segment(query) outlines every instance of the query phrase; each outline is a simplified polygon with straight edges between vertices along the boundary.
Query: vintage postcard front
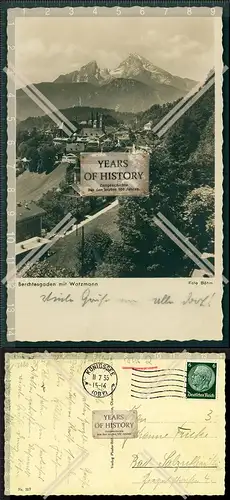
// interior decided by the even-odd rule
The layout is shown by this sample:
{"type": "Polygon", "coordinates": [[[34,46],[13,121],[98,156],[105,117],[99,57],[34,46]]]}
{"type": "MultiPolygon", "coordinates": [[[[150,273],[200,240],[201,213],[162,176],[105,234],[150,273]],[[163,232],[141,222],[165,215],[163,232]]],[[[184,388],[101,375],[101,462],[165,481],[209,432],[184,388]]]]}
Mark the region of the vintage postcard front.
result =
{"type": "Polygon", "coordinates": [[[8,295],[8,341],[31,341],[174,340],[222,340],[222,294],[227,278],[223,276],[222,253],[222,186],[223,178],[222,149],[222,86],[225,73],[222,44],[222,9],[218,7],[124,7],[85,7],[8,9],[8,42],[7,82],[8,102],[8,234],[8,272],[5,279],[8,295]]]}
{"type": "Polygon", "coordinates": [[[186,499],[189,495],[224,495],[225,487],[225,362],[224,355],[214,353],[204,354],[186,352],[170,354],[162,353],[127,354],[121,353],[10,353],[6,353],[5,440],[5,495],[42,495],[44,499],[51,495],[96,495],[179,495],[186,499]]]}

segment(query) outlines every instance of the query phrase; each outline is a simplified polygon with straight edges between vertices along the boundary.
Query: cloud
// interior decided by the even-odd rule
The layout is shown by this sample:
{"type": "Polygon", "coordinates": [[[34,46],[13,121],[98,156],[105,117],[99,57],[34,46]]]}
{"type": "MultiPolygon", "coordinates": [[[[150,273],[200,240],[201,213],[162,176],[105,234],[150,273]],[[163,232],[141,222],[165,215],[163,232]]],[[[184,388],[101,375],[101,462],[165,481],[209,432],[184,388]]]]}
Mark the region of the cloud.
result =
{"type": "Polygon", "coordinates": [[[53,17],[47,18],[39,17],[17,18],[15,35],[16,57],[16,64],[21,73],[24,73],[33,82],[54,80],[59,74],[73,71],[91,60],[95,59],[100,67],[116,68],[131,52],[135,52],[147,58],[154,64],[175,75],[192,78],[200,80],[213,64],[214,38],[214,18],[191,18],[180,17],[176,18],[132,17],[115,18],[114,17],[91,17],[53,17]]]}
{"type": "Polygon", "coordinates": [[[28,43],[23,43],[17,47],[16,48],[16,52],[17,56],[26,58],[31,59],[31,57],[36,57],[37,55],[44,54],[45,52],[45,48],[43,42],[38,38],[33,38],[28,41],[28,43]]]}
{"type": "Polygon", "coordinates": [[[170,39],[167,44],[161,44],[162,48],[156,51],[156,54],[159,59],[162,58],[163,60],[178,59],[182,58],[185,54],[193,52],[192,57],[194,54],[194,50],[196,54],[198,51],[202,51],[203,48],[201,43],[195,40],[190,40],[187,36],[183,35],[176,35],[170,39]]]}
{"type": "Polygon", "coordinates": [[[168,40],[169,45],[181,45],[181,53],[182,53],[189,50],[198,48],[201,50],[203,47],[203,43],[202,45],[199,41],[192,39],[185,35],[177,35],[179,34],[175,35],[168,40]]]}
{"type": "Polygon", "coordinates": [[[139,40],[140,45],[145,46],[150,46],[148,45],[154,42],[157,42],[158,38],[157,31],[152,29],[151,29],[144,33],[140,36],[139,40]]]}

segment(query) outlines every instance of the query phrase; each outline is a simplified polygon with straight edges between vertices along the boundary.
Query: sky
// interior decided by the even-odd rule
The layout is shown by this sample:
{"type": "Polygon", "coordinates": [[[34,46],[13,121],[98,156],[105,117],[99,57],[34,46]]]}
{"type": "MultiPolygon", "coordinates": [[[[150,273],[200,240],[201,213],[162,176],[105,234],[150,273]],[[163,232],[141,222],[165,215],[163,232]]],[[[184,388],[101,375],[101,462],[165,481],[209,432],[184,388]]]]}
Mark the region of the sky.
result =
{"type": "Polygon", "coordinates": [[[100,68],[106,67],[111,69],[117,67],[129,54],[134,52],[145,57],[154,64],[174,75],[190,78],[199,81],[205,77],[214,64],[214,30],[213,17],[176,17],[167,18],[161,17],[155,18],[151,17],[108,17],[104,18],[96,17],[17,17],[15,25],[15,61],[16,71],[27,78],[32,83],[52,81],[60,75],[74,71],[90,61],[96,60],[100,68]]]}

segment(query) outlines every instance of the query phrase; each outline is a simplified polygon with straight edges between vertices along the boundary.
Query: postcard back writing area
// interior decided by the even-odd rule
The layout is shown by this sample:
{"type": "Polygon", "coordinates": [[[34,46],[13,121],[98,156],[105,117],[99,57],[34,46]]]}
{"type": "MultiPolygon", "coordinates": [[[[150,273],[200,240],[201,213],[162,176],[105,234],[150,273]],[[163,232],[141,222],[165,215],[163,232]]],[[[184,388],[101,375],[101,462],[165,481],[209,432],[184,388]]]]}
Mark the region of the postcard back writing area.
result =
{"type": "MultiPolygon", "coordinates": [[[[7,9],[7,64],[4,70],[7,76],[7,273],[2,282],[7,287],[7,342],[51,342],[114,341],[172,341],[216,341],[222,340],[222,297],[229,280],[223,274],[223,118],[223,85],[228,69],[224,60],[222,32],[223,9],[218,7],[64,7],[11,8],[7,9]]],[[[192,495],[225,495],[225,354],[192,352],[154,353],[72,352],[5,352],[5,393],[4,494],[17,496],[84,495],[160,495],[188,497],[192,495]]]]}

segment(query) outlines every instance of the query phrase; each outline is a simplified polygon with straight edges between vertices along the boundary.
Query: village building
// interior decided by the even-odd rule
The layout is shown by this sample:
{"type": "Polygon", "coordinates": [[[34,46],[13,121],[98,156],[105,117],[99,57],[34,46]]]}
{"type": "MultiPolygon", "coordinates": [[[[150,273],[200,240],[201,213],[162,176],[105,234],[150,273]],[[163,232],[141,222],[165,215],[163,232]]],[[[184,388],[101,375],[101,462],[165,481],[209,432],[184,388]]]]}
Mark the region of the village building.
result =
{"type": "Polygon", "coordinates": [[[114,137],[116,133],[116,128],[112,126],[106,126],[105,128],[106,136],[108,136],[114,138],[114,137]]]}
{"type": "Polygon", "coordinates": [[[69,194],[64,196],[77,197],[81,196],[81,192],[80,185],[76,183],[75,183],[71,185],[70,184],[70,188],[68,192],[68,193],[69,194]]]}
{"type": "Polygon", "coordinates": [[[101,149],[100,140],[95,137],[96,138],[89,139],[86,144],[85,147],[85,151],[88,152],[99,152],[101,149]]]}
{"type": "Polygon", "coordinates": [[[91,118],[90,122],[87,123],[87,126],[82,127],[80,135],[84,137],[95,138],[99,138],[103,136],[105,132],[104,133],[104,128],[103,115],[99,115],[97,111],[96,115],[95,117],[93,111],[91,114],[91,118]]]}
{"type": "Polygon", "coordinates": [[[63,122],[56,128],[55,134],[56,133],[55,137],[53,139],[53,143],[56,145],[60,144],[64,144],[68,142],[69,140],[69,138],[66,133],[64,129],[65,126],[63,122]]]}
{"type": "Polygon", "coordinates": [[[118,131],[115,135],[118,147],[119,146],[127,146],[132,145],[132,142],[130,138],[129,133],[125,130],[120,130],[122,131],[118,131]]]}
{"type": "Polygon", "coordinates": [[[94,127],[83,127],[81,131],[81,136],[86,137],[97,137],[99,138],[103,136],[104,134],[105,133],[101,129],[94,127]]]}
{"type": "Polygon", "coordinates": [[[42,218],[45,214],[45,210],[38,206],[33,202],[23,203],[18,201],[16,209],[16,243],[35,237],[40,237],[42,234],[42,218]]]}
{"type": "Polygon", "coordinates": [[[104,151],[112,151],[112,150],[114,146],[114,142],[111,138],[107,137],[106,139],[101,142],[101,149],[102,153],[104,151]]]}
{"type": "MultiPolygon", "coordinates": [[[[206,269],[198,268],[193,269],[192,273],[191,271],[191,276],[194,277],[208,277],[213,276],[213,271],[212,273],[211,269],[209,274],[206,266],[206,269]]],[[[205,252],[201,255],[202,259],[208,259],[209,263],[213,265],[214,267],[215,263],[215,254],[205,252]]]]}
{"type": "Polygon", "coordinates": [[[84,152],[85,148],[85,142],[87,142],[82,139],[84,138],[77,138],[75,141],[67,143],[66,146],[66,153],[75,152],[75,153],[80,152],[84,152]]]}
{"type": "Polygon", "coordinates": [[[152,127],[152,121],[149,121],[149,122],[145,124],[143,128],[144,128],[144,131],[151,131],[152,127]]]}
{"type": "Polygon", "coordinates": [[[55,137],[53,140],[54,145],[63,144],[69,143],[67,142],[69,141],[68,137],[55,137]]]}

